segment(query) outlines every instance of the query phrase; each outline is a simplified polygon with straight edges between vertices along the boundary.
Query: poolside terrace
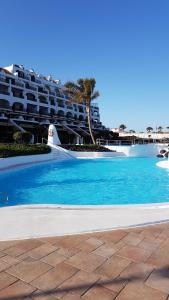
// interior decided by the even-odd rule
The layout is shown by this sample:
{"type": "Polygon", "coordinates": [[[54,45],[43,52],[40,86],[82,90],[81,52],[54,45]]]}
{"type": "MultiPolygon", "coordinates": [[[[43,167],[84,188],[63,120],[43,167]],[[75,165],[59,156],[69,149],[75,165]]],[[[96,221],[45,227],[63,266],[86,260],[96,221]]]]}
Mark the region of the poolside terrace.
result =
{"type": "Polygon", "coordinates": [[[87,299],[96,300],[107,300],[111,299],[122,300],[165,300],[169,299],[169,223],[149,226],[95,233],[57,237],[12,241],[8,241],[0,242],[0,299],[7,300],[50,300],[54,299],[73,300],[87,299]]]}

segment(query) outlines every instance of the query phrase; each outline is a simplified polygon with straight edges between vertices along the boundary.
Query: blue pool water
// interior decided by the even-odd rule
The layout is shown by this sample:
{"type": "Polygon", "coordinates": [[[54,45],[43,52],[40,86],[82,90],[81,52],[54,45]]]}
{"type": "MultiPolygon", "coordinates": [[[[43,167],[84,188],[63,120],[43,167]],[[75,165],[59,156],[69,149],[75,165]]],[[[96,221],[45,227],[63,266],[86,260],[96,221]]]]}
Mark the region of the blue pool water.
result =
{"type": "Polygon", "coordinates": [[[92,205],[103,204],[107,205],[114,204],[127,204],[165,202],[169,201],[169,174],[167,170],[160,168],[156,166],[158,159],[154,158],[115,158],[111,159],[77,160],[65,162],[51,162],[46,164],[36,165],[15,171],[11,171],[5,174],[0,174],[0,206],[28,204],[71,204],[92,205]],[[8,194],[8,202],[6,199],[8,194]]]}

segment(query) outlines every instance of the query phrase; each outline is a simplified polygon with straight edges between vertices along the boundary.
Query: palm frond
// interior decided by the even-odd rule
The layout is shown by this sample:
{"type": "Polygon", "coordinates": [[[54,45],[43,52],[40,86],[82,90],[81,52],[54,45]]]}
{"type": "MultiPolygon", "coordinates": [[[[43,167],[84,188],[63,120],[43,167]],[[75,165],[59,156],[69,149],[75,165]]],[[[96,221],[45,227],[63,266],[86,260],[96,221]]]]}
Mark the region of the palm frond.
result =
{"type": "Polygon", "coordinates": [[[91,99],[93,100],[100,96],[100,93],[97,91],[96,91],[92,94],[91,99]]]}

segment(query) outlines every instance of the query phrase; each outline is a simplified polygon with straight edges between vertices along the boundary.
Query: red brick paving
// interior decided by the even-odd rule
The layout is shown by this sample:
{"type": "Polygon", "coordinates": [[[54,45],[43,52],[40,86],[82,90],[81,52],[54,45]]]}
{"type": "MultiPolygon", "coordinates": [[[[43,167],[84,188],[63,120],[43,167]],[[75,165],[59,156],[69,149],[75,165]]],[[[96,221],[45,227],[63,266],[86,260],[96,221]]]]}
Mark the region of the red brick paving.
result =
{"type": "Polygon", "coordinates": [[[54,300],[58,299],[67,300],[115,300],[169,300],[169,223],[150,226],[120,230],[79,235],[25,240],[21,241],[14,241],[0,242],[0,300],[54,300]]]}

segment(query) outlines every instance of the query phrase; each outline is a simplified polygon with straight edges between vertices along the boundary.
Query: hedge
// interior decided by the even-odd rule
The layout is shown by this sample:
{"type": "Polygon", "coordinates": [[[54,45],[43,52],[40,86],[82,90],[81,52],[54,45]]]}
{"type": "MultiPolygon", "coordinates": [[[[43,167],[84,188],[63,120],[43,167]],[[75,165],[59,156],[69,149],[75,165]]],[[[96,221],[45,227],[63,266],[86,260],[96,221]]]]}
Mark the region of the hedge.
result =
{"type": "Polygon", "coordinates": [[[82,145],[75,145],[64,144],[60,145],[60,146],[68,150],[74,151],[85,152],[115,152],[111,150],[102,146],[90,144],[82,145]]]}
{"type": "Polygon", "coordinates": [[[31,145],[19,144],[0,144],[0,158],[12,157],[17,156],[29,155],[44,154],[50,153],[51,149],[50,147],[44,144],[31,145]]]}

